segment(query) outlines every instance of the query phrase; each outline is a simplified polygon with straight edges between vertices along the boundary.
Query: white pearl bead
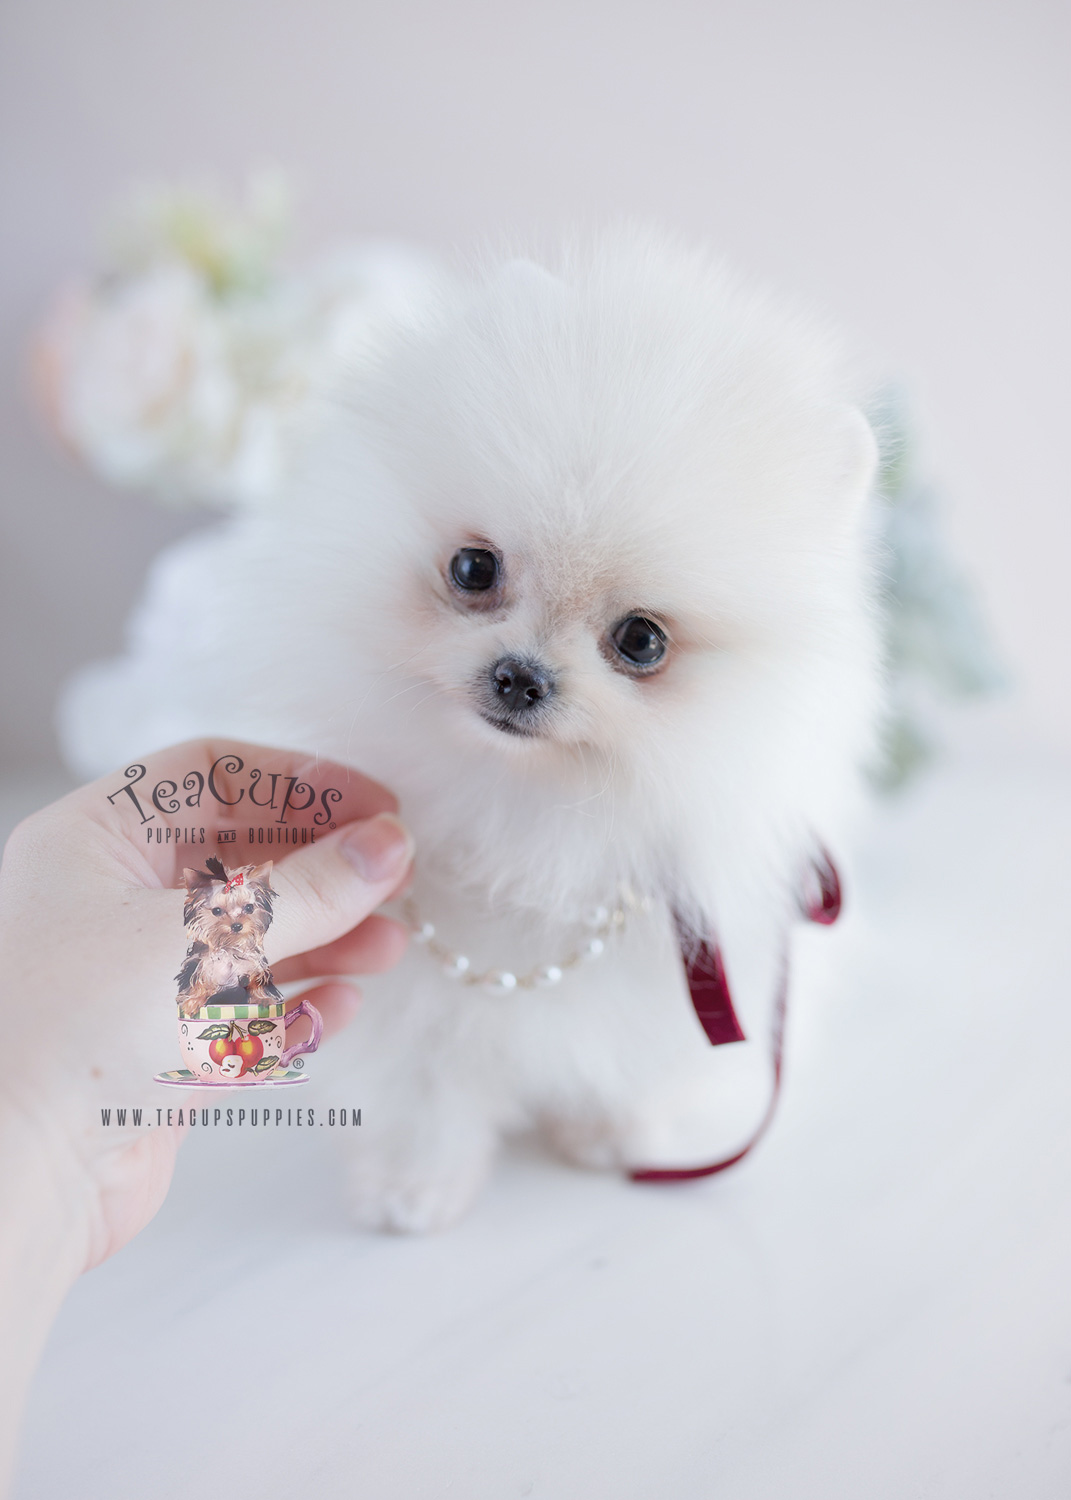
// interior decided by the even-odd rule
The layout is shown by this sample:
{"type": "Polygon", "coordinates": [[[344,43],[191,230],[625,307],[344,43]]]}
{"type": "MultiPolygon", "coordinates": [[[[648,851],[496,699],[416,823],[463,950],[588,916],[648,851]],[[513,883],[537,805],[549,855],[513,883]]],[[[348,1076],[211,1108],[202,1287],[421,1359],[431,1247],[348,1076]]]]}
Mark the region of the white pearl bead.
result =
{"type": "Polygon", "coordinates": [[[605,947],[604,941],[600,937],[595,937],[586,942],[581,950],[582,957],[587,960],[591,960],[599,958],[604,951],[605,947]]]}
{"type": "Polygon", "coordinates": [[[514,990],[517,985],[517,976],[509,971],[493,971],[487,975],[484,982],[487,989],[494,993],[505,994],[514,990]]]}
{"type": "Polygon", "coordinates": [[[563,972],[561,968],[555,965],[546,965],[537,970],[534,976],[534,983],[541,987],[550,987],[560,982],[563,976],[563,972]]]}
{"type": "Polygon", "coordinates": [[[443,963],[442,972],[449,977],[459,978],[465,975],[470,967],[470,959],[464,954],[456,953],[449,956],[443,963]]]}
{"type": "Polygon", "coordinates": [[[599,905],[584,918],[586,926],[590,929],[601,930],[608,926],[610,915],[606,907],[599,905]]]}
{"type": "Polygon", "coordinates": [[[430,941],[434,938],[436,930],[433,923],[425,921],[420,924],[413,932],[413,940],[418,943],[424,944],[430,941]]]}

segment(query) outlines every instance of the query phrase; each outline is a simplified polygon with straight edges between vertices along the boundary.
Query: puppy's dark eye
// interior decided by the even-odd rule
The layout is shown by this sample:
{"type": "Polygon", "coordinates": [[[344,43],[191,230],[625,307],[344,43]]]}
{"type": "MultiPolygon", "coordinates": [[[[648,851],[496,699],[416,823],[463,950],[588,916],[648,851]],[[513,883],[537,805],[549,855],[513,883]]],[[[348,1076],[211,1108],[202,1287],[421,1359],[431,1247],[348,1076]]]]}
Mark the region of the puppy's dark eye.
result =
{"type": "Polygon", "coordinates": [[[252,913],[254,910],[254,904],[246,904],[243,909],[245,913],[252,913]]]}
{"type": "Polygon", "coordinates": [[[493,588],[499,580],[499,560],[492,551],[476,548],[462,548],[454,556],[450,564],[450,578],[460,589],[473,592],[484,592],[493,588]]]}
{"type": "Polygon", "coordinates": [[[619,623],[612,632],[611,639],[619,655],[631,664],[644,667],[655,665],[664,657],[666,650],[666,637],[661,628],[653,621],[644,617],[632,616],[619,623]]]}
{"type": "Polygon", "coordinates": [[[222,908],[218,907],[215,907],[210,910],[212,910],[212,914],[218,916],[222,915],[222,908]]]}

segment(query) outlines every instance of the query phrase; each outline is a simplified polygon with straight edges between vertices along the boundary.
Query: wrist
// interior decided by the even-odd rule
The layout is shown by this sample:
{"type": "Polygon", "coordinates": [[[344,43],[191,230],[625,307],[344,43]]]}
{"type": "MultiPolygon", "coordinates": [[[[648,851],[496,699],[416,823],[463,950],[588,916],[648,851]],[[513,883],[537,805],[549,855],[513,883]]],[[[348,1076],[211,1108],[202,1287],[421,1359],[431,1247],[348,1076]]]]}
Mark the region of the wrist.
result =
{"type": "Polygon", "coordinates": [[[9,1470],[26,1391],[54,1320],[70,1288],[86,1264],[92,1224],[91,1197],[86,1180],[68,1146],[53,1139],[50,1129],[10,1105],[0,1110],[0,1347],[5,1353],[0,1365],[0,1493],[9,1470]]]}

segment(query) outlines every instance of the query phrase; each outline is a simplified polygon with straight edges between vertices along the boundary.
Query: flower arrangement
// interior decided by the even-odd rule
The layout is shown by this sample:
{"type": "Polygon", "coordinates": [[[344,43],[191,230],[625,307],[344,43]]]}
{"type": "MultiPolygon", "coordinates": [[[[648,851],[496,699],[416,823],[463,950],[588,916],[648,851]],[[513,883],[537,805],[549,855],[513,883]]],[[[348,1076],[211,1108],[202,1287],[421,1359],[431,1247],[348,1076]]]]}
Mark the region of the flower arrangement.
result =
{"type": "Polygon", "coordinates": [[[921,473],[908,410],[902,394],[891,388],[885,390],[871,415],[882,440],[882,463],[878,478],[877,543],[881,582],[888,703],[880,762],[871,773],[879,788],[894,789],[906,782],[936,754],[936,710],[939,703],[988,694],[1004,686],[1006,682],[971,584],[942,539],[940,498],[921,473]]]}
{"type": "Polygon", "coordinates": [[[234,206],[209,189],[158,190],[141,194],[116,218],[108,237],[101,274],[62,290],[36,344],[37,385],[46,414],[60,439],[94,472],[115,485],[139,488],[165,502],[225,506],[253,505],[267,498],[280,484],[296,419],[332,359],[359,345],[379,311],[419,292],[432,273],[431,261],[410,247],[374,241],[339,250],[293,271],[282,258],[290,237],[289,194],[279,177],[264,175],[251,179],[243,201],[234,206]]]}

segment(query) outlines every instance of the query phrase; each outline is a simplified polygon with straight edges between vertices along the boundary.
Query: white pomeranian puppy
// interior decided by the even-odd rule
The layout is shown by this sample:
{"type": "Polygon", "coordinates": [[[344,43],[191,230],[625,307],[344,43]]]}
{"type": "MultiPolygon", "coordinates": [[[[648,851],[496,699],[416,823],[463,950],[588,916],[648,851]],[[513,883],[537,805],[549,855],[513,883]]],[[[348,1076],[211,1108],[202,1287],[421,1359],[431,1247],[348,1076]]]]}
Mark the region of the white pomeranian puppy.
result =
{"type": "Polygon", "coordinates": [[[360,1223],[418,1231],[452,1222],[475,1196],[502,1134],[536,1126],[570,1160],[607,1169],[708,1169],[740,1153],[766,1120],[775,1088],[787,935],[827,850],[838,850],[877,718],[880,682],[866,516],[877,447],[831,337],[748,289],[705,256],[654,235],[626,231],[562,253],[553,271],[514,260],[447,283],[340,380],[279,503],[172,549],[157,565],[127,659],[84,673],[65,703],[65,736],[76,763],[90,771],[202,732],[295,746],[350,762],[393,787],[416,838],[418,873],[408,913],[420,936],[396,971],[373,982],[348,1044],[363,1121],[349,1160],[354,1209],[360,1223]],[[689,963],[694,987],[705,974],[720,1020],[689,1001],[689,963]]]}

